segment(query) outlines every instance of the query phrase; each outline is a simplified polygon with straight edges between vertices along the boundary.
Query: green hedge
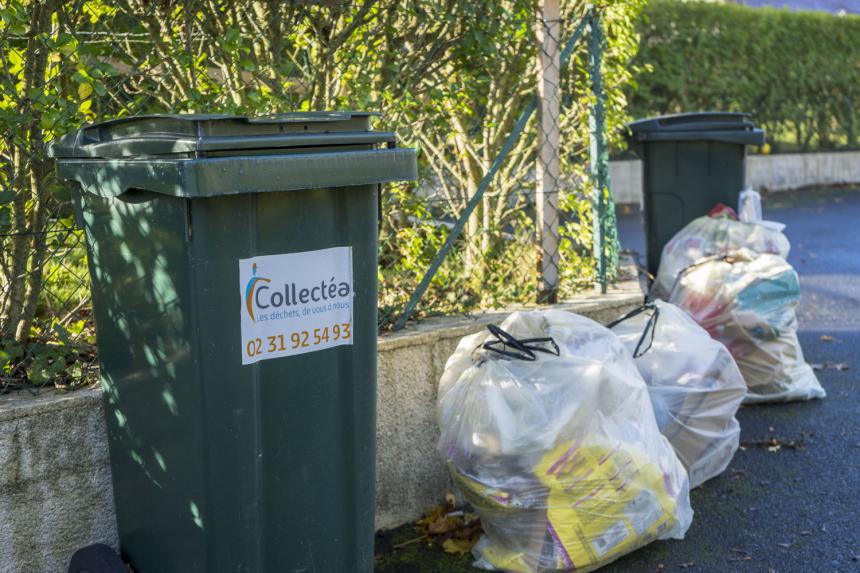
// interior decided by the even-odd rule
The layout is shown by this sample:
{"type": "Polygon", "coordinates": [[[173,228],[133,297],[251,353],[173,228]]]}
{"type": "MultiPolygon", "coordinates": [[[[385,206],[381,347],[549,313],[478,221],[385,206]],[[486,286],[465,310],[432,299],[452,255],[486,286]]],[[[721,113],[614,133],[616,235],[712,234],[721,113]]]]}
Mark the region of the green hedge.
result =
{"type": "Polygon", "coordinates": [[[769,143],[774,151],[858,148],[860,122],[860,17],[761,8],[755,9],[737,5],[669,0],[651,0],[640,23],[641,43],[636,63],[644,69],[637,76],[638,89],[630,95],[632,116],[639,117],[667,113],[713,109],[750,112],[759,124],[767,129],[769,143]]]}

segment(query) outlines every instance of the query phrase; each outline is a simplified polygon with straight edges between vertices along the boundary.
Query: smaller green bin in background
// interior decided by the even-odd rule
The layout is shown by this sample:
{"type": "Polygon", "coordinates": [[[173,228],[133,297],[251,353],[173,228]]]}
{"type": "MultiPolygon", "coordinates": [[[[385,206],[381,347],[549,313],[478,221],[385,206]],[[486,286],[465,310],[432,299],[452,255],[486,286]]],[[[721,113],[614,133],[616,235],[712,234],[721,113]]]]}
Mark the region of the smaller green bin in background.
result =
{"type": "Polygon", "coordinates": [[[765,138],[764,131],[753,124],[748,114],[724,112],[696,112],[661,116],[639,120],[628,124],[630,132],[629,146],[643,162],[643,199],[646,240],[647,269],[656,276],[663,247],[681,228],[694,219],[708,213],[715,204],[722,203],[737,208],[739,192],[745,188],[745,162],[747,145],[764,145],[765,138]]]}
{"type": "Polygon", "coordinates": [[[377,303],[377,219],[380,184],[417,177],[415,150],[397,148],[393,133],[372,131],[368,113],[319,112],[252,118],[222,115],[175,115],[131,117],[90,125],[55,142],[49,151],[57,160],[59,178],[73,183],[76,217],[85,231],[107,420],[120,548],[137,572],[218,573],[291,571],[370,572],[373,567],[377,303]]]}

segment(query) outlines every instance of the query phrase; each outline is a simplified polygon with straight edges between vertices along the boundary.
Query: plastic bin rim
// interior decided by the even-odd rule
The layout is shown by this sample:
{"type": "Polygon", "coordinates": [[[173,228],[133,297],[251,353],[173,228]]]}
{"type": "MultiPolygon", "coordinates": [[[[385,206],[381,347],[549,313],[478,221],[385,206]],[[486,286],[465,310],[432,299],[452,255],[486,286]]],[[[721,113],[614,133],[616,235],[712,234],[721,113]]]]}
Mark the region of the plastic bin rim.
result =
{"type": "Polygon", "coordinates": [[[728,112],[709,111],[705,112],[688,112],[663,115],[639,119],[628,123],[626,127],[634,132],[673,131],[697,131],[697,124],[703,124],[717,126],[719,130],[746,130],[754,127],[749,113],[741,112],[728,112]]]}
{"type": "Polygon", "coordinates": [[[186,121],[208,121],[237,120],[249,123],[298,123],[316,121],[338,121],[347,120],[353,117],[360,117],[381,116],[378,112],[355,111],[317,111],[315,112],[289,112],[256,116],[247,116],[227,114],[151,114],[137,115],[111,119],[81,126],[81,130],[116,125],[134,121],[150,119],[170,119],[186,121]]]}

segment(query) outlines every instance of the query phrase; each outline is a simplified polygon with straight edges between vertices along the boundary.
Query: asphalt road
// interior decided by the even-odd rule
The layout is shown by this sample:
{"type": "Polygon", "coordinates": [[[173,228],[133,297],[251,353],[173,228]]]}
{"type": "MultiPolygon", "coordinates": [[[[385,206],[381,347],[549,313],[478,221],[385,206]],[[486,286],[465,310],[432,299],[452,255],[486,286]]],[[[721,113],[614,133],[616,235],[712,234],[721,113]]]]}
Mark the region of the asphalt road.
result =
{"type": "MultiPolygon", "coordinates": [[[[765,217],[786,223],[792,250],[789,260],[801,275],[802,298],[798,313],[801,341],[808,363],[845,363],[849,370],[828,369],[816,372],[828,394],[826,399],[812,402],[744,407],[738,414],[745,448],[737,453],[727,472],[692,491],[693,523],[684,540],[654,543],[599,570],[603,573],[699,572],[716,573],[860,573],[860,341],[860,189],[809,191],[776,195],[765,200],[765,217]],[[773,452],[755,444],[774,438],[785,446],[773,452]]],[[[452,557],[437,548],[410,541],[417,534],[408,526],[377,536],[377,573],[445,573],[471,570],[469,556],[452,557]],[[392,548],[405,541],[403,549],[392,548]]],[[[618,215],[623,246],[639,250],[644,242],[638,212],[618,215]]]]}

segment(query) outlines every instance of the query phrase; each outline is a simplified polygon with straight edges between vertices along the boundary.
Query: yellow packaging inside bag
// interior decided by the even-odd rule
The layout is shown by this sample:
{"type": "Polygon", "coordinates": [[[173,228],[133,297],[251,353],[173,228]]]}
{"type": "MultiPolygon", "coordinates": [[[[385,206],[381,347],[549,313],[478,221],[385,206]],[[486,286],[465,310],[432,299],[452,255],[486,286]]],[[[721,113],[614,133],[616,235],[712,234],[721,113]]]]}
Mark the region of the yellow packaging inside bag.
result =
{"type": "Polygon", "coordinates": [[[675,525],[675,509],[677,492],[670,491],[670,483],[657,466],[649,461],[645,455],[626,444],[610,448],[598,445],[583,446],[577,443],[566,443],[549,452],[534,469],[535,475],[548,490],[546,513],[548,536],[547,542],[552,544],[552,551],[543,550],[540,555],[529,555],[492,544],[483,548],[481,556],[496,568],[517,573],[527,573],[537,570],[564,570],[589,571],[605,564],[657,538],[661,533],[675,525]]]}

